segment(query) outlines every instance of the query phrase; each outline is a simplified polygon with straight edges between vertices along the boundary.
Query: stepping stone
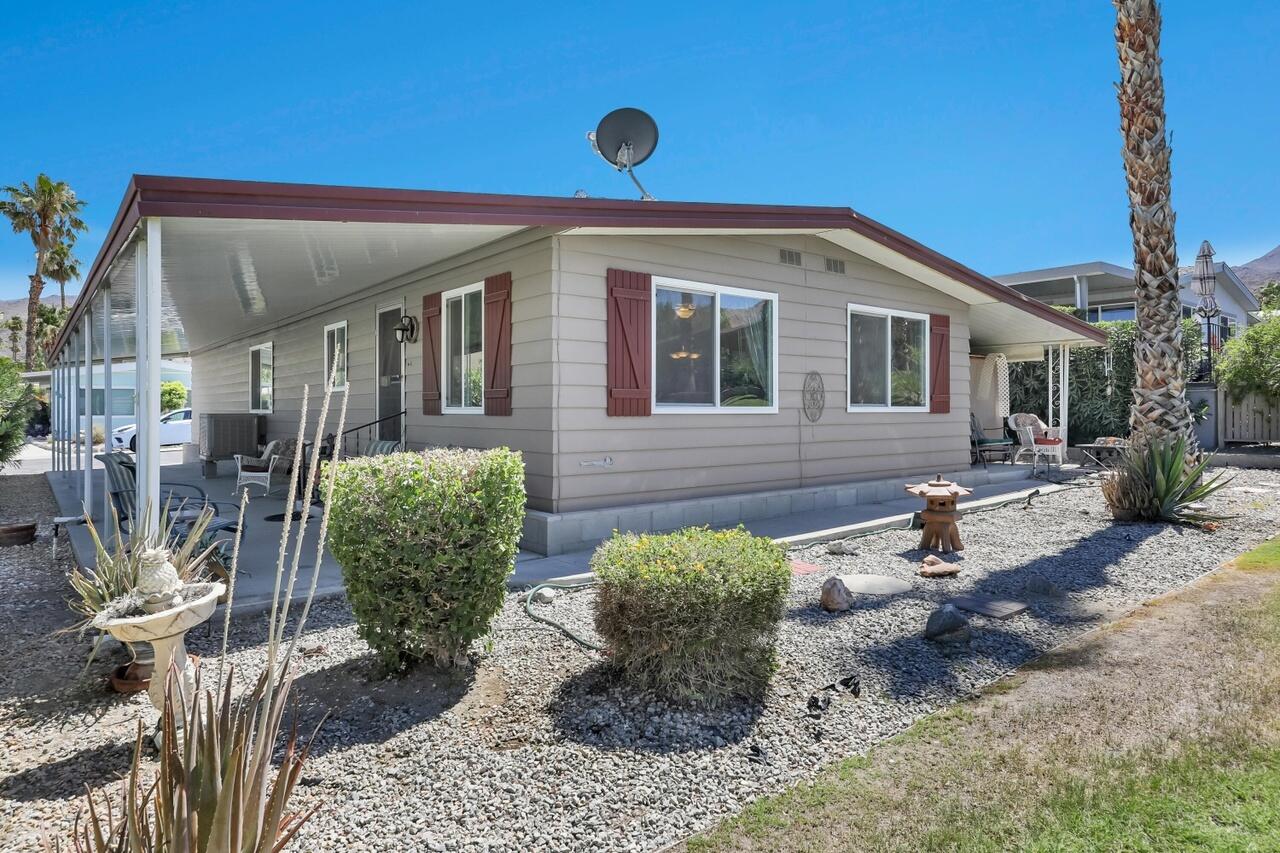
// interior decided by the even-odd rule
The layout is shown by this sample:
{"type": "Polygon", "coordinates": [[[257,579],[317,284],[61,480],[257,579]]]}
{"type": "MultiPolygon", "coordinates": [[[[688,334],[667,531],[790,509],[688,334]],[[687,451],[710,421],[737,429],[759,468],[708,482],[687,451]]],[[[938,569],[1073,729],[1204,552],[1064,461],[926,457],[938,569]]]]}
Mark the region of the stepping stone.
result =
{"type": "Polygon", "coordinates": [[[822,571],[821,567],[815,564],[799,561],[790,561],[791,573],[796,576],[813,574],[822,571]]]}
{"type": "Polygon", "coordinates": [[[894,577],[871,574],[860,574],[856,575],[842,575],[838,576],[849,592],[857,594],[888,595],[904,593],[911,589],[911,584],[907,581],[894,577]]]}
{"type": "Polygon", "coordinates": [[[957,608],[1002,620],[1007,619],[1027,609],[1029,605],[1024,602],[1017,601],[979,594],[970,594],[956,597],[947,602],[957,608]]]}

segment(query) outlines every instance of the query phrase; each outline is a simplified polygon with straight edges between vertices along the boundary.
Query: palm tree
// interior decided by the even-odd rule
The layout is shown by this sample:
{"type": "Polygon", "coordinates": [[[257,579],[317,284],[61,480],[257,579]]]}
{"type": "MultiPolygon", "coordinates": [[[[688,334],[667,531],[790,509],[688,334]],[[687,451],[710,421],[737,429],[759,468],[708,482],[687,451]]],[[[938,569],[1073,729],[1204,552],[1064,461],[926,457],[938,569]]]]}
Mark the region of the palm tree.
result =
{"type": "Polygon", "coordinates": [[[13,360],[16,364],[19,358],[19,348],[20,336],[24,328],[24,324],[22,318],[18,316],[12,316],[8,321],[5,326],[9,331],[9,343],[13,360]]]}
{"type": "Polygon", "coordinates": [[[6,198],[0,199],[0,213],[9,219],[15,233],[27,233],[35,248],[35,267],[30,279],[26,333],[25,366],[31,370],[36,346],[35,336],[38,308],[51,253],[60,244],[73,245],[78,233],[87,227],[78,215],[85,205],[67,183],[50,179],[45,173],[37,175],[35,186],[26,183],[4,187],[2,191],[6,198]]]}
{"type": "Polygon", "coordinates": [[[1134,252],[1138,333],[1135,349],[1136,374],[1130,420],[1134,437],[1175,438],[1184,434],[1192,444],[1195,440],[1192,417],[1186,399],[1182,360],[1181,307],[1178,294],[1178,272],[1175,238],[1175,216],[1171,204],[1171,149],[1167,137],[1160,52],[1161,16],[1156,0],[1113,0],[1117,13],[1115,33],[1121,78],[1117,87],[1134,252]]]}
{"type": "Polygon", "coordinates": [[[59,283],[60,291],[60,308],[66,309],[65,285],[72,280],[78,280],[80,276],[80,262],[72,253],[72,243],[64,241],[54,245],[50,251],[46,264],[45,277],[59,283]]]}

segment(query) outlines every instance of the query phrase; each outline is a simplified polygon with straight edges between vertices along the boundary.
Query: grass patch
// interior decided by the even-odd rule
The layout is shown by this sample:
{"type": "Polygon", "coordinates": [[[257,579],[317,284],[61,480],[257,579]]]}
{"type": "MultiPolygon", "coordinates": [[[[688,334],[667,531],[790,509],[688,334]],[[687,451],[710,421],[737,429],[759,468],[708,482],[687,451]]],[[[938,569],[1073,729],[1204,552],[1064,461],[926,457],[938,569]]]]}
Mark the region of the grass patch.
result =
{"type": "Polygon", "coordinates": [[[1236,568],[1247,571],[1269,571],[1280,570],[1280,536],[1266,541],[1249,551],[1236,558],[1232,563],[1236,568]]]}

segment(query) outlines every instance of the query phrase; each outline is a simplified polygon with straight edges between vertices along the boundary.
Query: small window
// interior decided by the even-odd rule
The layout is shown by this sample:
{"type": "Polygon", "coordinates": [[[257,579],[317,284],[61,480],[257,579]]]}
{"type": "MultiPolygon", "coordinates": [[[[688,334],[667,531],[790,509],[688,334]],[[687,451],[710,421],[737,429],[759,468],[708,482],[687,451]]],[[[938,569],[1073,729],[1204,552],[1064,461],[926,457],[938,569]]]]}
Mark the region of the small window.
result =
{"type": "Polygon", "coordinates": [[[134,390],[130,388],[128,389],[120,389],[112,388],[112,412],[113,416],[119,415],[126,416],[134,416],[134,390]]]}
{"type": "Polygon", "coordinates": [[[928,315],[849,304],[848,321],[849,360],[848,365],[848,411],[927,411],[927,378],[928,315]]]}
{"type": "Polygon", "coordinates": [[[444,352],[442,385],[445,391],[444,406],[446,411],[458,413],[483,413],[484,366],[483,361],[483,282],[442,294],[444,327],[442,339],[444,352]]]}
{"type": "Polygon", "coordinates": [[[825,268],[827,272],[843,275],[846,273],[845,261],[841,259],[828,258],[823,259],[825,260],[825,268]]]}
{"type": "Polygon", "coordinates": [[[776,323],[777,295],[679,280],[654,277],[654,404],[656,410],[689,412],[730,411],[776,412],[777,350],[776,323]]]}
{"type": "Polygon", "coordinates": [[[1090,306],[1086,311],[1086,318],[1089,322],[1116,321],[1132,321],[1136,319],[1136,303],[1130,302],[1090,306]]]}
{"type": "Polygon", "coordinates": [[[250,348],[250,411],[256,413],[271,413],[273,404],[273,343],[264,343],[250,348]]]}
{"type": "Polygon", "coordinates": [[[788,249],[779,249],[779,259],[781,264],[796,266],[802,266],[802,256],[800,252],[788,249]]]}
{"type": "Polygon", "coordinates": [[[333,390],[344,390],[347,386],[347,369],[348,361],[347,338],[347,321],[341,321],[324,327],[324,370],[325,382],[332,375],[334,380],[333,385],[333,390]],[[335,356],[337,361],[335,368],[335,356]]]}

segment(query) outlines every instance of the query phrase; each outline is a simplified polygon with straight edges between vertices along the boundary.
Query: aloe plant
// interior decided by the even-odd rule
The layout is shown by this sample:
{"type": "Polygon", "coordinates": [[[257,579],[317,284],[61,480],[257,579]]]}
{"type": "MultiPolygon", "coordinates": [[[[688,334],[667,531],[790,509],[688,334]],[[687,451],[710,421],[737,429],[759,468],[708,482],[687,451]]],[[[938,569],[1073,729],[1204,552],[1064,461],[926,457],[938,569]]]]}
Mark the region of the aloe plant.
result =
{"type": "Polygon", "coordinates": [[[1112,509],[1130,513],[1139,520],[1197,524],[1220,521],[1228,517],[1200,509],[1195,506],[1227,485],[1231,478],[1220,472],[1205,480],[1204,475],[1212,455],[1204,455],[1197,459],[1188,454],[1188,442],[1184,435],[1175,439],[1136,441],[1125,453],[1120,464],[1103,483],[1103,493],[1112,509]]]}

